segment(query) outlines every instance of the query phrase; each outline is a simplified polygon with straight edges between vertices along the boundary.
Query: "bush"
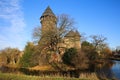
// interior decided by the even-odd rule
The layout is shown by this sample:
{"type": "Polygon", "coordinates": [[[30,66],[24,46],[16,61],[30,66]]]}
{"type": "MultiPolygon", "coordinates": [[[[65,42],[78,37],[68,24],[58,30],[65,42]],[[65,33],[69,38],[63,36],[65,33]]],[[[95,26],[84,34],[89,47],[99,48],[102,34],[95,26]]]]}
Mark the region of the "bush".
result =
{"type": "Polygon", "coordinates": [[[26,46],[24,52],[24,53],[21,58],[20,61],[21,68],[22,67],[30,67],[34,65],[32,62],[32,58],[34,51],[34,45],[33,44],[29,42],[26,46]]]}
{"type": "Polygon", "coordinates": [[[63,63],[68,65],[73,66],[73,63],[71,62],[75,54],[77,54],[77,50],[74,48],[69,48],[71,49],[67,49],[63,55],[62,59],[63,61],[63,63]]]}
{"type": "Polygon", "coordinates": [[[72,63],[76,69],[87,69],[88,67],[88,62],[89,60],[88,59],[82,51],[78,51],[78,53],[74,55],[74,56],[71,62],[72,62],[72,63]]]}
{"type": "Polygon", "coordinates": [[[66,51],[63,56],[62,59],[64,64],[68,64],[66,65],[71,66],[75,68],[76,69],[84,69],[88,68],[88,59],[83,52],[74,48],[71,48],[67,50],[66,51]]]}

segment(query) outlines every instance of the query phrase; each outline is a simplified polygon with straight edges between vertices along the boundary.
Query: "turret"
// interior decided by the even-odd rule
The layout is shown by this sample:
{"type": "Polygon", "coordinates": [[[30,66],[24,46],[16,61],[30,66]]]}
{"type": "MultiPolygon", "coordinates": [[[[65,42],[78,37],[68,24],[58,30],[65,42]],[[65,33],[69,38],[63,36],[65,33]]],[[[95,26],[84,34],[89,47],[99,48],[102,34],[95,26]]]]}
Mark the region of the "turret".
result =
{"type": "Polygon", "coordinates": [[[76,49],[80,49],[81,48],[80,37],[81,37],[78,31],[71,31],[69,32],[65,35],[65,36],[64,40],[67,48],[70,48],[75,47],[76,49]]]}
{"type": "Polygon", "coordinates": [[[55,15],[52,10],[51,10],[49,6],[48,6],[40,18],[40,20],[42,27],[42,31],[44,31],[56,28],[57,19],[55,15]]]}

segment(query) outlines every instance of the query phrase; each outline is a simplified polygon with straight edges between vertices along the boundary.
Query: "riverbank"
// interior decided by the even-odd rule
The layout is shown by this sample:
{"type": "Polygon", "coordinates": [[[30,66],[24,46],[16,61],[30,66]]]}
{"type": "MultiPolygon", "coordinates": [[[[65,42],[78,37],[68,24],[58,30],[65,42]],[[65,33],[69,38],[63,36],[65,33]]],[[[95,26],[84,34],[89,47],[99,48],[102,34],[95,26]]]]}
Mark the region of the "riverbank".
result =
{"type": "Polygon", "coordinates": [[[76,78],[64,77],[60,77],[56,76],[54,77],[46,76],[42,77],[38,76],[34,76],[19,74],[5,73],[1,73],[0,71],[0,80],[99,80],[96,76],[95,78],[96,75],[94,73],[86,77],[85,76],[83,73],[80,78],[76,78]]]}
{"type": "Polygon", "coordinates": [[[120,58],[116,58],[112,57],[108,59],[113,60],[120,61],[120,58]]]}

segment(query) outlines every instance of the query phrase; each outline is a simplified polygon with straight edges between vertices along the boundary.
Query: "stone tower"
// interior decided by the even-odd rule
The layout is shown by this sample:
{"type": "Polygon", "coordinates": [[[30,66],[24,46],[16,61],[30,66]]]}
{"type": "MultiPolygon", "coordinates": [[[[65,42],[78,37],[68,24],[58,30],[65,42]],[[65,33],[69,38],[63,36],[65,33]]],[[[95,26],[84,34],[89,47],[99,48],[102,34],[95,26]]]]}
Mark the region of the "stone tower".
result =
{"type": "Polygon", "coordinates": [[[78,31],[71,31],[69,32],[65,35],[64,40],[66,47],[67,48],[73,48],[73,47],[77,49],[80,49],[81,47],[80,39],[80,35],[78,31]]]}
{"type": "Polygon", "coordinates": [[[57,29],[56,28],[57,19],[53,12],[50,8],[49,5],[43,13],[41,17],[40,16],[40,21],[42,28],[42,33],[53,29],[57,29]]]}

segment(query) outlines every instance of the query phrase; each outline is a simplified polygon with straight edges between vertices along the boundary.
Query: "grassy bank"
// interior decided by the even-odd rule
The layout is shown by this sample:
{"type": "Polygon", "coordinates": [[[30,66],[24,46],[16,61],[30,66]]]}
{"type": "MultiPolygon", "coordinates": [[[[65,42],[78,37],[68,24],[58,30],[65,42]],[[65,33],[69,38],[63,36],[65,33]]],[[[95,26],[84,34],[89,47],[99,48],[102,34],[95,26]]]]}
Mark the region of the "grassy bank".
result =
{"type": "Polygon", "coordinates": [[[91,78],[93,77],[89,78],[82,78],[84,77],[80,78],[70,78],[56,77],[51,77],[47,76],[43,77],[37,76],[30,76],[21,74],[17,74],[5,73],[1,73],[0,71],[0,80],[98,80],[95,78],[96,79],[92,79],[95,77],[91,78]]]}

